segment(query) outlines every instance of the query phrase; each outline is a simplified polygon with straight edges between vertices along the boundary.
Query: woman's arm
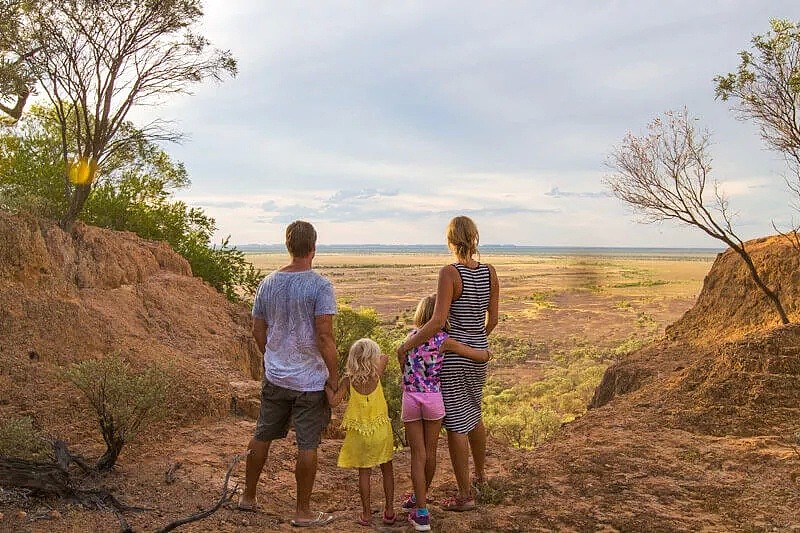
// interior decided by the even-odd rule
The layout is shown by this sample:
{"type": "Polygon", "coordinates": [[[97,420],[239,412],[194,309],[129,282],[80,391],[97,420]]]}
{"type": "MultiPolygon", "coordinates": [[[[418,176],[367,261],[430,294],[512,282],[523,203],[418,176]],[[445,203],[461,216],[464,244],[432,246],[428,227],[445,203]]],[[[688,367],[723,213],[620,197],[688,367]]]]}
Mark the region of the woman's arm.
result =
{"type": "Polygon", "coordinates": [[[487,311],[486,334],[489,335],[494,329],[497,326],[499,317],[499,281],[495,270],[492,265],[487,265],[490,271],[490,295],[489,306],[487,311]]]}
{"type": "Polygon", "coordinates": [[[335,407],[341,403],[349,390],[350,381],[348,377],[345,377],[340,380],[337,390],[335,392],[330,385],[326,384],[325,390],[328,401],[331,406],[335,407]]]}
{"type": "Polygon", "coordinates": [[[437,332],[443,328],[447,320],[451,303],[453,299],[455,285],[458,274],[457,270],[451,265],[446,265],[440,269],[437,288],[436,299],[433,315],[430,320],[423,325],[415,334],[407,339],[398,347],[397,352],[398,357],[400,357],[412,349],[422,344],[428,340],[437,332]]]}
{"type": "Polygon", "coordinates": [[[474,348],[448,337],[441,345],[441,349],[448,352],[453,352],[457,354],[468,358],[478,362],[488,362],[491,358],[491,353],[486,349],[478,349],[474,348]]]}

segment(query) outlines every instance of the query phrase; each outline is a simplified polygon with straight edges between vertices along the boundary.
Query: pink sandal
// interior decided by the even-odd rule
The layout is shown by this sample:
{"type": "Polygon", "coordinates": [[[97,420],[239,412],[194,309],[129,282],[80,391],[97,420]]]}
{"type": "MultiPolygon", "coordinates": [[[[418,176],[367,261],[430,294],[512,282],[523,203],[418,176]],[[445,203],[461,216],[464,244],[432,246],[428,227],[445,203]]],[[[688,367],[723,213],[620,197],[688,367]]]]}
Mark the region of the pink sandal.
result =
{"type": "Polygon", "coordinates": [[[382,516],[382,521],[384,525],[386,525],[390,526],[395,524],[397,518],[395,513],[394,512],[391,516],[387,515],[385,511],[384,512],[382,516]]]}
{"type": "Polygon", "coordinates": [[[461,498],[457,496],[452,496],[442,501],[441,506],[443,510],[460,512],[465,511],[469,511],[475,509],[476,507],[475,501],[473,497],[461,498]]]}

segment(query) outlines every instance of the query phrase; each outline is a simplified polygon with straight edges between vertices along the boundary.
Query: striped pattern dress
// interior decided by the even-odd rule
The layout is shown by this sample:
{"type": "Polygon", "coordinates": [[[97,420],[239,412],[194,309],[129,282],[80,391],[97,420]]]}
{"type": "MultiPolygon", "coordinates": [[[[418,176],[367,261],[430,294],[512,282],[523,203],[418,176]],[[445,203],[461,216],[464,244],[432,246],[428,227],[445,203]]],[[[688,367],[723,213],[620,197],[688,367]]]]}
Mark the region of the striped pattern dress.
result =
{"type": "MultiPolygon", "coordinates": [[[[481,408],[483,389],[486,381],[487,363],[474,361],[450,352],[445,354],[440,376],[441,390],[446,412],[443,425],[448,431],[459,433],[470,433],[481,420],[481,408]]],[[[450,328],[448,332],[452,338],[477,349],[487,349],[488,345],[485,324],[491,289],[491,275],[488,265],[479,263],[477,267],[473,269],[456,262],[453,266],[458,270],[462,284],[461,295],[451,303],[449,314],[450,328]]]]}

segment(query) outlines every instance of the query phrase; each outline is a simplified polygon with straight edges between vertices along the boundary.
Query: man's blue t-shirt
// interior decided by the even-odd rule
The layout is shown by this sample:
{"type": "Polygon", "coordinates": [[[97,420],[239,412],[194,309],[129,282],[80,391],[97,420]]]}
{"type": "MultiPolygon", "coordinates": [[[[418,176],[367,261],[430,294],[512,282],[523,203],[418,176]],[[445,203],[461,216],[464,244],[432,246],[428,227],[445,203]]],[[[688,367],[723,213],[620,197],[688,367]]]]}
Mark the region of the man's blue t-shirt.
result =
{"type": "Polygon", "coordinates": [[[336,301],[333,287],[329,280],[312,270],[297,272],[274,271],[261,282],[255,297],[252,313],[253,317],[265,320],[268,329],[264,361],[266,379],[276,385],[296,391],[322,391],[329,374],[316,342],[315,316],[336,314],[336,301]]]}

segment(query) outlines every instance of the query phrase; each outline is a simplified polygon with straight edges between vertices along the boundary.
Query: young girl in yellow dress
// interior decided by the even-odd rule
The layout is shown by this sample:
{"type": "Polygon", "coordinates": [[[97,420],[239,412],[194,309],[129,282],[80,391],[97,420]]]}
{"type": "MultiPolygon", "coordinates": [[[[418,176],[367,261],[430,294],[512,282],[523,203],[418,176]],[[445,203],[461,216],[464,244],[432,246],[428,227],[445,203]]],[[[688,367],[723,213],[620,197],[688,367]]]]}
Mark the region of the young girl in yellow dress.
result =
{"type": "Polygon", "coordinates": [[[359,489],[362,511],[357,523],[364,526],[371,526],[370,487],[370,477],[372,468],[379,465],[382,473],[385,499],[382,521],[387,525],[394,524],[396,518],[393,505],[394,493],[394,478],[392,461],[393,441],[390,418],[380,379],[388,364],[388,357],[382,353],[377,343],[369,339],[360,339],[353,344],[348,355],[345,374],[335,392],[329,385],[326,390],[330,404],[336,407],[349,392],[349,399],[342,421],[342,426],[347,432],[338,459],[338,467],[357,468],[359,472],[359,489]]]}

